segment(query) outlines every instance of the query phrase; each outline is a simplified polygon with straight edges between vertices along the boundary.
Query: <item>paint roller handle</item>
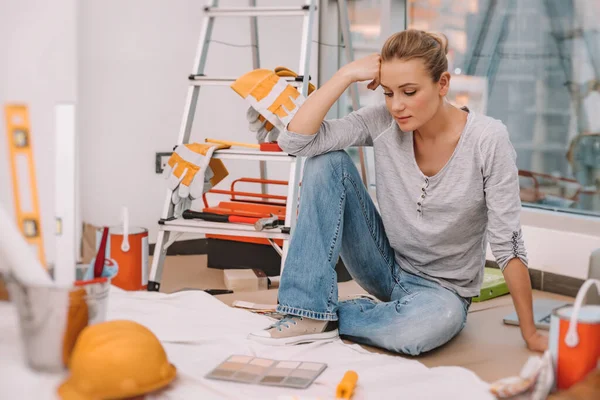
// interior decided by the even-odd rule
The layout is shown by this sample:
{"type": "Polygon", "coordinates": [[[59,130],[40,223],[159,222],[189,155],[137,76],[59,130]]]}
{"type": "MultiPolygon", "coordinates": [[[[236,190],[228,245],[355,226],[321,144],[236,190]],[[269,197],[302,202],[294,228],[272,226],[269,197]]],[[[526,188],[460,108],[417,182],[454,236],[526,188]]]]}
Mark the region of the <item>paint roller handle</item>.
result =
{"type": "Polygon", "coordinates": [[[352,396],[357,383],[358,377],[357,372],[350,370],[347,371],[342,379],[338,385],[336,391],[336,399],[350,399],[352,396]]]}
{"type": "Polygon", "coordinates": [[[101,241],[96,257],[94,264],[94,273],[93,278],[97,278],[101,277],[105,262],[105,255],[108,237],[109,230],[108,226],[103,228],[103,233],[101,241]]]}
{"type": "Polygon", "coordinates": [[[573,309],[570,320],[569,327],[567,333],[565,337],[565,344],[570,347],[576,347],[579,342],[579,337],[577,331],[577,322],[581,307],[588,290],[595,284],[599,295],[600,293],[600,280],[594,279],[587,279],[581,287],[576,297],[573,309]]]}

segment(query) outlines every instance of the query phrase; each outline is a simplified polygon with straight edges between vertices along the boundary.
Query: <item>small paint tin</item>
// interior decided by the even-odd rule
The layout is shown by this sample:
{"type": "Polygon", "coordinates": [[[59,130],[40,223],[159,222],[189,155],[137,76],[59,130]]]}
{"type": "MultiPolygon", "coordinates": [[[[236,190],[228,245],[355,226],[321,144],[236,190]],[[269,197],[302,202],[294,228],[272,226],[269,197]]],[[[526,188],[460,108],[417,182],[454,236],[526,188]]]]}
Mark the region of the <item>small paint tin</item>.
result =
{"type": "Polygon", "coordinates": [[[588,279],[579,290],[574,304],[557,308],[552,312],[550,327],[549,347],[552,357],[556,377],[555,382],[556,389],[561,390],[567,389],[576,383],[584,379],[586,375],[597,368],[600,358],[600,305],[582,304],[588,290],[595,285],[600,294],[600,280],[588,279]]]}

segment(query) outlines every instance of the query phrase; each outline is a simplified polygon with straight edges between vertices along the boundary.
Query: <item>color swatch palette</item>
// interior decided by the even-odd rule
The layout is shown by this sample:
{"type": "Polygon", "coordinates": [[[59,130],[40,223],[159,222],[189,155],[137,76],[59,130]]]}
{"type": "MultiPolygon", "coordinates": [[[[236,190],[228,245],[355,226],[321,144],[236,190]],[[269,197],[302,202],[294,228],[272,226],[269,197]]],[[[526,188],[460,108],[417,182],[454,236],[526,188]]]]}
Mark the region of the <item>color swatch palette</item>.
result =
{"type": "Polygon", "coordinates": [[[295,361],[280,361],[250,356],[238,355],[232,355],[218,366],[206,375],[206,378],[272,386],[278,386],[304,389],[310,386],[314,381],[325,369],[327,365],[322,363],[295,361]]]}

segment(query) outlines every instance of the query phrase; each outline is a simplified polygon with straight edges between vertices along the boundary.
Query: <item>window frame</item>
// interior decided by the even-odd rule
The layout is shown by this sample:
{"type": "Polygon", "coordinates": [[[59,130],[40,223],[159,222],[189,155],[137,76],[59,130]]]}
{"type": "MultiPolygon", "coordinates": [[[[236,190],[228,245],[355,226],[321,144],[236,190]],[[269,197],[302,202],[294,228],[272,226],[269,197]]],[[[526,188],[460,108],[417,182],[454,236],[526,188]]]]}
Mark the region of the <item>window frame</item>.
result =
{"type": "MultiPolygon", "coordinates": [[[[585,279],[588,273],[589,255],[595,250],[600,248],[600,215],[588,215],[566,209],[554,209],[542,208],[532,204],[522,203],[521,212],[521,220],[530,260],[530,268],[585,279]]],[[[386,38],[395,31],[406,28],[408,21],[410,3],[406,0],[381,0],[381,37],[386,38]],[[402,23],[398,24],[398,17],[402,23]]],[[[332,29],[330,21],[338,19],[336,0],[321,0],[321,17],[323,22],[320,27],[320,41],[326,43],[337,40],[336,34],[340,35],[339,30],[332,29]]],[[[319,55],[319,85],[330,77],[340,66],[341,55],[339,50],[334,52],[322,46],[319,55]]],[[[344,114],[339,101],[335,105],[326,118],[336,118],[344,114]]],[[[374,168],[371,157],[367,157],[367,169],[374,168]]],[[[489,259],[494,259],[488,244],[487,255],[489,259]]],[[[372,184],[370,189],[376,188],[376,184],[372,184]]],[[[370,176],[373,171],[367,171],[370,176]]]]}

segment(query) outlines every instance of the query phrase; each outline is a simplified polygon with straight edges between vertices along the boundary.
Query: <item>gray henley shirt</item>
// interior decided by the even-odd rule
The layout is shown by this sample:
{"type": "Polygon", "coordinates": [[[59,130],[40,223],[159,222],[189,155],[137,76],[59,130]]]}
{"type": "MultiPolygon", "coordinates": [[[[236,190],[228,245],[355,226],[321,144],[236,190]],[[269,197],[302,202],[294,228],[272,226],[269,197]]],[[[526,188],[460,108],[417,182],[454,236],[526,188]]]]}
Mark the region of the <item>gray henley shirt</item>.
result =
{"type": "Polygon", "coordinates": [[[424,175],[416,163],[413,144],[413,132],[402,132],[384,104],[364,107],[342,118],[322,121],[318,134],[305,135],[285,130],[280,133],[278,141],[281,148],[289,154],[309,157],[354,146],[372,146],[374,151],[378,206],[388,239],[394,250],[397,264],[406,271],[437,282],[464,297],[478,296],[482,282],[488,240],[497,263],[503,271],[509,260],[518,257],[528,266],[527,254],[524,246],[520,222],[520,199],[516,153],[510,141],[506,126],[499,120],[471,111],[452,156],[443,168],[433,176],[424,175]]]}

